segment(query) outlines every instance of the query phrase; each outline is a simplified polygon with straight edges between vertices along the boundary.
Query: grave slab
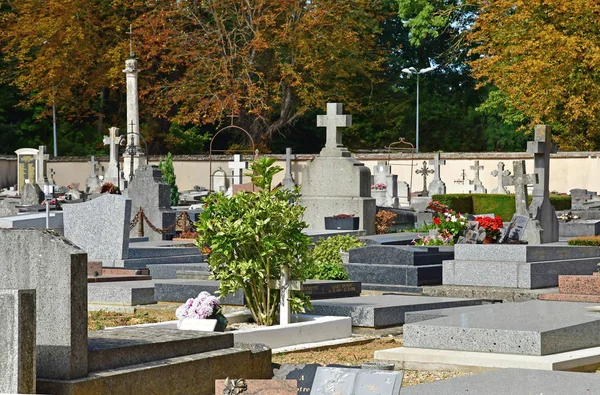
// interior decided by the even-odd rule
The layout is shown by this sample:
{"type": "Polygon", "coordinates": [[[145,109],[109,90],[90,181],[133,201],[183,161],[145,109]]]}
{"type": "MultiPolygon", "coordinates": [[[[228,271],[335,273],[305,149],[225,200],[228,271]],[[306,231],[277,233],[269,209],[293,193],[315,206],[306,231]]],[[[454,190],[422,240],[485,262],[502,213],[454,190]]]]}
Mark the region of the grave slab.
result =
{"type": "MultiPolygon", "coordinates": [[[[242,392],[245,395],[296,395],[298,392],[298,387],[297,380],[264,380],[250,379],[244,381],[248,388],[242,392]]],[[[215,384],[215,394],[222,394],[226,386],[224,380],[217,380],[215,384]]]]}
{"type": "Polygon", "coordinates": [[[400,394],[403,372],[381,371],[334,367],[318,367],[314,379],[310,394],[313,395],[337,394],[358,395],[375,394],[396,395],[400,394]]]}
{"type": "MultiPolygon", "coordinates": [[[[166,280],[164,279],[155,281],[155,299],[159,302],[185,302],[190,298],[196,297],[200,292],[205,291],[215,295],[219,287],[219,282],[215,280],[166,280]]],[[[244,298],[242,290],[238,290],[235,294],[230,294],[220,298],[221,304],[232,305],[244,305],[244,298]]]]}
{"type": "Polygon", "coordinates": [[[95,304],[109,305],[132,306],[151,304],[156,304],[155,293],[155,285],[153,280],[142,280],[138,281],[100,282],[88,284],[88,303],[95,304]]]}
{"type": "Polygon", "coordinates": [[[463,377],[406,387],[402,388],[402,395],[428,395],[432,394],[445,395],[452,395],[465,393],[495,395],[518,394],[533,394],[556,395],[572,394],[576,395],[600,393],[600,376],[593,374],[566,372],[557,372],[538,370],[514,369],[501,369],[463,377]]]}
{"type": "Polygon", "coordinates": [[[584,303],[569,303],[545,301],[530,301],[521,303],[494,304],[475,311],[460,312],[444,317],[404,325],[404,347],[513,354],[540,356],[600,346],[600,315],[585,310],[592,305],[584,303]]]}
{"type": "Polygon", "coordinates": [[[572,237],[591,236],[600,235],[600,220],[576,220],[568,222],[559,221],[559,237],[572,237]]]}
{"type": "Polygon", "coordinates": [[[454,306],[464,306],[481,304],[483,300],[473,299],[441,298],[406,295],[381,295],[379,296],[365,296],[349,298],[318,300],[312,302],[314,310],[310,314],[320,315],[341,316],[352,317],[352,326],[378,328],[401,325],[405,323],[405,312],[413,311],[444,308],[454,306]]]}

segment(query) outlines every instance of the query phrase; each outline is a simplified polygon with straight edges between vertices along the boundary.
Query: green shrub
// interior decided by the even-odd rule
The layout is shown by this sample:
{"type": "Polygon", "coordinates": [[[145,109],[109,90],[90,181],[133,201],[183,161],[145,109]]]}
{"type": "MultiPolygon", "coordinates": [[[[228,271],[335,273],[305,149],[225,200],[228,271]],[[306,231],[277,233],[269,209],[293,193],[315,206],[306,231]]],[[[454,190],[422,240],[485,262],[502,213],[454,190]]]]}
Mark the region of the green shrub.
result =
{"type": "Polygon", "coordinates": [[[170,200],[171,206],[177,206],[179,203],[179,195],[174,168],[172,156],[170,151],[165,159],[161,158],[159,162],[159,168],[161,171],[163,180],[170,185],[170,200]]]}
{"type": "Polygon", "coordinates": [[[366,244],[352,235],[337,235],[324,239],[319,239],[312,253],[313,265],[312,273],[310,274],[311,278],[323,280],[348,280],[348,275],[342,263],[341,251],[346,252],[353,248],[363,247],[366,244]]]}
{"type": "Polygon", "coordinates": [[[571,196],[567,195],[550,195],[550,201],[551,203],[554,207],[556,211],[570,210],[571,208],[572,201],[571,196]]]}
{"type": "Polygon", "coordinates": [[[472,194],[473,208],[472,214],[478,214],[493,213],[498,216],[500,216],[505,221],[510,221],[515,211],[515,199],[514,195],[484,194],[472,194]]]}
{"type": "Polygon", "coordinates": [[[448,206],[451,209],[459,213],[473,213],[473,206],[472,195],[468,194],[447,194],[443,195],[432,195],[432,201],[437,201],[448,206]]]}
{"type": "Polygon", "coordinates": [[[568,240],[568,245],[573,246],[599,246],[600,248],[600,236],[582,236],[584,237],[579,237],[573,238],[568,240]]]}

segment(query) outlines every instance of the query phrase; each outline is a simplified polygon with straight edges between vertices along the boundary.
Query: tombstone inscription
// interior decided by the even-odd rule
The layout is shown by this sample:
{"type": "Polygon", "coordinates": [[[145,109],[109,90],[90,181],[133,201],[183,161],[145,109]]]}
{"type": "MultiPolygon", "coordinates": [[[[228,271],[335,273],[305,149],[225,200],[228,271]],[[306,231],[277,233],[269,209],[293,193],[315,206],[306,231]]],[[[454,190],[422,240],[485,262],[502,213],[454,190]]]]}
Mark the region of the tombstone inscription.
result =
{"type": "Polygon", "coordinates": [[[348,368],[324,367],[317,368],[310,395],[335,395],[339,394],[350,395],[363,395],[370,394],[395,395],[400,394],[403,372],[389,371],[364,370],[348,368]]]}
{"type": "Polygon", "coordinates": [[[37,179],[36,170],[36,160],[38,153],[38,149],[27,148],[23,148],[15,151],[18,161],[18,191],[21,192],[26,182],[35,183],[37,179]]]}

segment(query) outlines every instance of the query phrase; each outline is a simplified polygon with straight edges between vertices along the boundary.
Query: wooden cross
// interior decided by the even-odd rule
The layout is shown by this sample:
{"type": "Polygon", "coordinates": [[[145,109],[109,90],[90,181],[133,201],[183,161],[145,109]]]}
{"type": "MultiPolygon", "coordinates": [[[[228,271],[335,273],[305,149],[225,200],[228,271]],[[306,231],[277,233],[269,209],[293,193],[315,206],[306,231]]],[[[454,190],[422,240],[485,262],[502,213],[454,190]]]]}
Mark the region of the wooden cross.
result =
{"type": "Polygon", "coordinates": [[[416,170],[417,175],[418,174],[422,174],[423,178],[423,189],[422,196],[428,196],[427,183],[427,175],[429,174],[433,174],[434,170],[427,167],[427,161],[423,161],[422,164],[423,164],[422,168],[416,170]]]}
{"type": "Polygon", "coordinates": [[[515,186],[515,194],[516,214],[524,216],[529,216],[528,207],[528,200],[527,185],[533,185],[537,184],[538,180],[537,174],[525,174],[525,161],[513,161],[513,171],[514,175],[510,176],[506,175],[502,176],[504,185],[509,186],[515,186]]]}
{"type": "Polygon", "coordinates": [[[291,293],[292,290],[302,290],[302,283],[299,281],[292,281],[290,275],[290,266],[284,265],[281,269],[280,280],[270,280],[269,285],[271,289],[280,289],[280,319],[279,321],[280,325],[286,325],[290,323],[291,319],[291,307],[290,303],[291,293]]]}
{"type": "Polygon", "coordinates": [[[233,162],[228,162],[228,168],[232,169],[233,175],[233,185],[241,185],[242,183],[243,174],[242,170],[247,169],[248,163],[241,161],[241,155],[235,153],[233,162]]]}
{"type": "Polygon", "coordinates": [[[430,165],[433,165],[434,169],[434,180],[440,180],[440,166],[442,165],[446,165],[446,161],[444,160],[440,160],[440,153],[438,152],[434,154],[434,160],[429,162],[430,165]]]}
{"type": "Polygon", "coordinates": [[[498,169],[491,172],[491,176],[498,177],[498,184],[496,188],[492,190],[491,194],[507,194],[509,193],[507,189],[505,188],[504,183],[504,176],[508,176],[510,175],[510,171],[504,169],[505,166],[503,162],[499,162],[498,165],[498,169]]]}
{"type": "Polygon", "coordinates": [[[327,115],[317,115],[317,127],[326,127],[326,142],[324,151],[334,152],[339,150],[343,150],[342,137],[341,127],[348,127],[352,126],[352,119],[351,115],[343,115],[343,107],[341,103],[327,103],[327,115]]]}

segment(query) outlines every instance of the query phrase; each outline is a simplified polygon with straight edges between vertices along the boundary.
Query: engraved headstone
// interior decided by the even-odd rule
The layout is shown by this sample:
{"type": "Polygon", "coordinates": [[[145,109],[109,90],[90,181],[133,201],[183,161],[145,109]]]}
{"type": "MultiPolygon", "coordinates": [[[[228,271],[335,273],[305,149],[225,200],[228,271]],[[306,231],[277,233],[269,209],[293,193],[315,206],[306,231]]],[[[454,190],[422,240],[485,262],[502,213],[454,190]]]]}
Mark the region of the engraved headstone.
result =
{"type": "Polygon", "coordinates": [[[18,163],[18,190],[21,191],[27,182],[33,184],[37,181],[36,168],[36,160],[38,153],[38,149],[27,148],[23,148],[15,151],[17,155],[18,163]]]}
{"type": "Polygon", "coordinates": [[[101,181],[96,173],[96,169],[98,164],[95,160],[95,156],[91,156],[90,162],[88,162],[90,165],[90,174],[86,180],[86,194],[97,193],[100,189],[102,185],[101,181]]]}
{"type": "Polygon", "coordinates": [[[219,167],[214,173],[213,171],[212,179],[213,177],[212,182],[213,190],[216,192],[221,192],[225,193],[227,191],[228,185],[227,181],[227,176],[224,170],[223,170],[219,167]]]}
{"type": "Polygon", "coordinates": [[[40,187],[40,188],[44,185],[48,184],[47,173],[47,162],[49,158],[49,154],[46,153],[46,146],[39,146],[38,153],[36,160],[36,182],[40,187]]]}
{"type": "Polygon", "coordinates": [[[398,176],[391,173],[391,167],[387,161],[378,161],[376,166],[373,167],[372,185],[372,189],[371,193],[374,198],[375,196],[377,206],[398,208],[399,204],[398,197],[398,176]]]}
{"type": "Polygon", "coordinates": [[[469,184],[474,186],[473,192],[476,193],[486,194],[487,190],[483,185],[480,179],[480,170],[484,170],[484,166],[480,166],[478,160],[477,160],[475,161],[474,162],[474,166],[470,166],[470,169],[474,171],[474,178],[473,180],[469,180],[469,184]]]}
{"type": "Polygon", "coordinates": [[[515,200],[516,214],[524,216],[529,216],[528,207],[528,200],[527,185],[534,184],[537,182],[537,174],[525,174],[526,172],[525,161],[513,161],[513,175],[503,175],[503,184],[506,186],[515,186],[515,200]]]}
{"type": "Polygon", "coordinates": [[[120,138],[119,133],[119,129],[115,127],[111,127],[109,130],[109,135],[103,137],[103,144],[109,146],[109,164],[104,176],[104,182],[111,182],[116,185],[118,181],[119,177],[118,160],[119,162],[119,144],[120,138]]]}
{"type": "Polygon", "coordinates": [[[504,184],[504,177],[510,175],[510,171],[504,169],[505,166],[503,162],[498,162],[498,169],[491,172],[492,176],[497,177],[498,181],[497,187],[492,190],[491,194],[507,194],[509,193],[504,184]]]}
{"type": "Polygon", "coordinates": [[[517,240],[519,241],[524,240],[525,230],[530,220],[529,216],[525,216],[516,214],[513,217],[509,226],[507,229],[507,240],[517,240]]]}
{"type": "Polygon", "coordinates": [[[446,160],[440,160],[440,152],[436,152],[434,155],[434,160],[428,162],[431,165],[433,165],[434,175],[434,179],[429,185],[429,191],[430,195],[442,194],[446,194],[446,187],[445,183],[441,180],[440,175],[440,167],[446,164],[446,160]]]}

